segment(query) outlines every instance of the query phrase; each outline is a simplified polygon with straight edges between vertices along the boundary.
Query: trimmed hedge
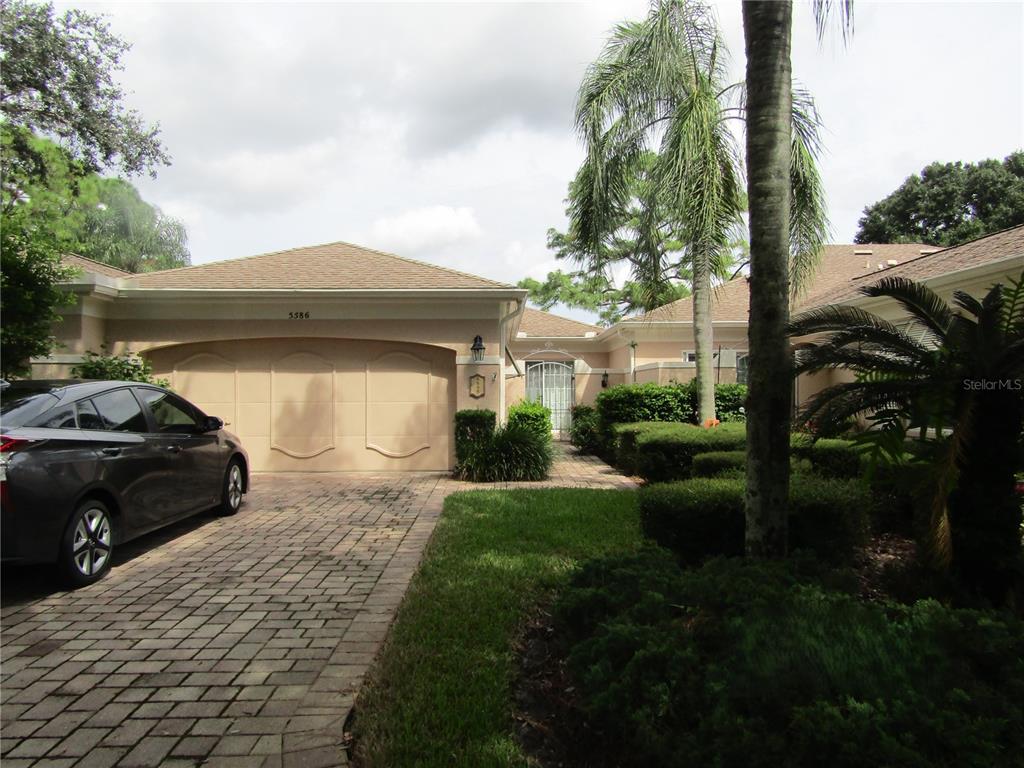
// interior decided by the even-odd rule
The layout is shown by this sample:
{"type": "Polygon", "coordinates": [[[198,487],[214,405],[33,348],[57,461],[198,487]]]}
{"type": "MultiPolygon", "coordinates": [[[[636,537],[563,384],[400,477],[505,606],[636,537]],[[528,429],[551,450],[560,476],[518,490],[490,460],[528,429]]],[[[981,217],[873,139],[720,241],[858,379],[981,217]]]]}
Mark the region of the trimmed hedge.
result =
{"type": "MultiPolygon", "coordinates": [[[[745,482],[742,478],[697,478],[679,482],[656,484],[641,488],[639,499],[642,523],[645,534],[677,554],[683,563],[694,564],[717,555],[736,556],[744,554],[745,482]]],[[[872,503],[870,488],[863,482],[794,475],[791,479],[789,523],[789,539],[792,549],[809,549],[827,563],[846,563],[866,540],[868,515],[872,503]]]]}
{"type": "Polygon", "coordinates": [[[718,451],[703,453],[694,456],[692,462],[692,473],[694,477],[712,477],[719,476],[724,473],[731,473],[745,470],[746,464],[746,450],[734,450],[732,451],[718,451]]]}
{"type": "Polygon", "coordinates": [[[864,469],[862,459],[864,448],[853,441],[838,439],[827,439],[809,440],[806,435],[795,434],[791,440],[791,451],[793,455],[810,461],[813,471],[823,477],[840,478],[854,478],[862,476],[864,469]]]}
{"type": "Polygon", "coordinates": [[[562,592],[553,610],[559,635],[567,639],[568,668],[594,741],[578,747],[601,764],[631,766],[744,766],[748,768],[866,768],[871,765],[916,768],[1007,768],[1020,765],[1024,747],[1024,624],[1006,614],[950,609],[932,600],[908,606],[863,601],[850,591],[827,588],[793,561],[765,562],[717,559],[696,570],[684,571],[655,549],[586,563],[562,592]]]}
{"type": "Polygon", "coordinates": [[[535,481],[546,479],[553,460],[553,453],[550,437],[541,437],[535,429],[517,425],[506,425],[485,438],[473,443],[467,455],[455,472],[459,478],[476,482],[535,481]]]}
{"type": "Polygon", "coordinates": [[[551,440],[552,432],[551,411],[539,402],[524,400],[509,407],[507,424],[511,427],[520,427],[534,431],[540,438],[551,440]]]}
{"type": "Polygon", "coordinates": [[[457,465],[461,465],[467,458],[474,444],[480,441],[487,439],[494,433],[496,425],[496,413],[488,409],[467,409],[456,412],[454,418],[454,434],[457,465]]]}
{"type": "Polygon", "coordinates": [[[570,429],[570,442],[582,452],[588,454],[598,454],[601,450],[601,442],[597,412],[594,407],[587,405],[577,405],[572,408],[572,419],[570,429]]]}
{"type": "Polygon", "coordinates": [[[635,436],[635,473],[649,482],[661,482],[688,478],[692,476],[692,465],[694,457],[700,454],[721,451],[734,451],[744,448],[746,441],[746,427],[744,423],[727,423],[711,428],[706,428],[684,424],[663,424],[639,430],[635,436]]]}
{"type": "MultiPolygon", "coordinates": [[[[697,424],[697,410],[696,381],[663,385],[653,383],[617,385],[604,390],[598,394],[595,403],[603,450],[610,455],[615,449],[613,429],[615,425],[643,422],[673,422],[697,424]]],[[[722,422],[741,421],[745,419],[744,405],[747,394],[747,386],[740,384],[718,384],[715,388],[717,418],[722,422]]]]}

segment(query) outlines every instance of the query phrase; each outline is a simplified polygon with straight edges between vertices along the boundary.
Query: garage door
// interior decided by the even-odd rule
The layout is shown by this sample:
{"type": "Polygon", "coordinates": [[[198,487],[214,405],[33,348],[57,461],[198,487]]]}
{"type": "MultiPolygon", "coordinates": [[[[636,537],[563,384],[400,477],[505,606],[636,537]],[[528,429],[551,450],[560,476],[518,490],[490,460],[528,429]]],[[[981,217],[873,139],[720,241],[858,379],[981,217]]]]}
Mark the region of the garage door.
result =
{"type": "Polygon", "coordinates": [[[453,351],[423,345],[351,340],[266,339],[184,345],[150,352],[155,375],[170,378],[173,388],[211,415],[221,416],[244,443],[255,471],[422,470],[447,470],[452,464],[455,359],[453,351]]]}

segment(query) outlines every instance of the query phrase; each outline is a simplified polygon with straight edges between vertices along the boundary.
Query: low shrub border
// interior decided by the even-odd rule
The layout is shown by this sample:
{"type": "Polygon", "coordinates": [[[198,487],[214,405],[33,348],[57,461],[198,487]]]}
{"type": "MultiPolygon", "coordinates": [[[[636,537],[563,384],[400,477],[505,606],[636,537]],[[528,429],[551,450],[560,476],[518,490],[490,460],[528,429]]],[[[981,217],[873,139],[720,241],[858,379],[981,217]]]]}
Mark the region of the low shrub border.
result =
{"type": "Polygon", "coordinates": [[[495,430],[492,434],[473,443],[454,474],[461,479],[479,482],[538,481],[546,478],[553,462],[553,452],[550,433],[540,434],[534,426],[526,426],[521,423],[517,425],[510,424],[495,430]]]}
{"type": "Polygon", "coordinates": [[[649,482],[663,482],[691,477],[694,457],[702,453],[740,450],[746,445],[746,429],[744,423],[726,423],[707,428],[684,424],[663,424],[638,430],[635,436],[635,456],[633,460],[635,473],[649,482]]]}
{"type": "MultiPolygon", "coordinates": [[[[641,519],[645,533],[657,542],[676,553],[684,564],[696,564],[717,555],[734,556],[744,554],[745,482],[742,478],[697,478],[678,482],[653,484],[640,490],[641,519]]],[[[791,479],[789,535],[791,549],[809,549],[825,562],[840,563],[849,561],[866,539],[868,514],[872,501],[869,487],[861,481],[829,479],[795,474],[791,479]]]]}
{"type": "Polygon", "coordinates": [[[742,472],[746,466],[746,450],[733,450],[731,451],[715,451],[698,454],[693,457],[692,464],[692,473],[694,477],[713,477],[728,473],[742,472]]]}
{"type": "MultiPolygon", "coordinates": [[[[644,422],[671,422],[696,424],[698,420],[695,381],[662,385],[652,383],[618,385],[599,392],[595,401],[600,444],[598,452],[613,457],[615,450],[615,440],[614,429],[616,425],[644,422]]],[[[718,384],[715,388],[717,418],[722,422],[744,421],[745,417],[744,405],[747,394],[747,386],[740,384],[718,384]]]]}

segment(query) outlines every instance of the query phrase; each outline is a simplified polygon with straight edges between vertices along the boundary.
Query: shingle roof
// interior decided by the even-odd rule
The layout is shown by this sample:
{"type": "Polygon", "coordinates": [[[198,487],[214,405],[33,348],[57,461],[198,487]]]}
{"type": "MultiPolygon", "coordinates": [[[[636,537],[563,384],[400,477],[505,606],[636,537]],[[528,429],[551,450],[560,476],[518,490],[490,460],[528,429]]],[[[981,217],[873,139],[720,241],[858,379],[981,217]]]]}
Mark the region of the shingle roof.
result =
{"type": "Polygon", "coordinates": [[[583,337],[590,333],[595,334],[601,331],[599,327],[553,314],[545,311],[527,307],[520,322],[519,332],[524,333],[529,337],[583,337]]]}
{"type": "Polygon", "coordinates": [[[860,288],[874,283],[884,277],[904,277],[919,281],[962,270],[999,260],[1015,257],[1019,258],[1019,268],[1024,270],[1024,225],[994,233],[960,245],[937,251],[914,260],[857,277],[844,282],[818,297],[817,305],[845,302],[857,297],[860,288]]]}
{"type": "MultiPolygon", "coordinates": [[[[807,291],[796,299],[797,309],[820,305],[822,296],[856,276],[874,272],[879,264],[894,260],[902,263],[922,257],[922,252],[934,252],[934,247],[916,244],[887,244],[827,245],[823,250],[819,266],[807,291]]],[[[746,275],[715,287],[712,302],[712,316],[716,322],[744,322],[748,320],[749,308],[749,290],[746,275]]],[[[692,322],[693,305],[691,296],[671,303],[629,320],[637,322],[692,322]]]]}
{"type": "Polygon", "coordinates": [[[342,242],[336,242],[181,268],[137,275],[132,283],[139,288],[174,289],[298,289],[344,290],[459,289],[512,288],[506,284],[446,268],[342,242]]]}
{"type": "Polygon", "coordinates": [[[66,254],[61,257],[62,262],[66,265],[83,271],[115,278],[120,278],[131,277],[133,274],[117,268],[97,261],[73,254],[66,254]]]}

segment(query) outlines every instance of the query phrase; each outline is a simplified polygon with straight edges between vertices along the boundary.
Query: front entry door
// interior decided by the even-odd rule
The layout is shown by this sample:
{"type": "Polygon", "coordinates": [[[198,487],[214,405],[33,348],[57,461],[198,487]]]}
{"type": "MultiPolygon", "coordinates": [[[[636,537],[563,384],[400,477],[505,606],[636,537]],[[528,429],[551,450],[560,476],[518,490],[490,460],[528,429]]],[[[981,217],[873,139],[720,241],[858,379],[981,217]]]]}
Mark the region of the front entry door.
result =
{"type": "Polygon", "coordinates": [[[550,410],[554,436],[560,440],[568,437],[571,420],[571,410],[574,403],[573,365],[562,362],[529,362],[527,366],[527,381],[526,394],[528,400],[539,401],[550,410]]]}

